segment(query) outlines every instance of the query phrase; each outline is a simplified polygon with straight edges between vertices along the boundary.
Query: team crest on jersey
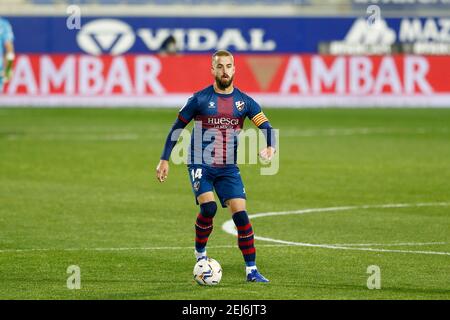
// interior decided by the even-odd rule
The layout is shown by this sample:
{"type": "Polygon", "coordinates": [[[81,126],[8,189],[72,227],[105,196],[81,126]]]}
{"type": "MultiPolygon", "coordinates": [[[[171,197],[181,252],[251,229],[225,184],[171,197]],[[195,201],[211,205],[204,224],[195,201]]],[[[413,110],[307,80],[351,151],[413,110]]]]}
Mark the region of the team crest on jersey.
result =
{"type": "Polygon", "coordinates": [[[215,108],[215,104],[212,100],[211,102],[210,100],[208,108],[215,108]]]}
{"type": "Polygon", "coordinates": [[[195,181],[193,185],[194,190],[197,192],[199,190],[200,186],[200,181],[195,181]]]}
{"type": "Polygon", "coordinates": [[[242,111],[244,107],[244,104],[246,104],[242,101],[238,101],[234,103],[236,104],[235,105],[238,111],[242,111]]]}

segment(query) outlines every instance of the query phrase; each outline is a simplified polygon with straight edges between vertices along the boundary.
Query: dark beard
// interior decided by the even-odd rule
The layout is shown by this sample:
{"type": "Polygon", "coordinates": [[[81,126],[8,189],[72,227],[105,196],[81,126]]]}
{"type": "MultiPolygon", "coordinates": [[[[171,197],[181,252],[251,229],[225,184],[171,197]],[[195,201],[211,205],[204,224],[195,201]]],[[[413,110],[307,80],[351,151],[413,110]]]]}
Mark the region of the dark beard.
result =
{"type": "Polygon", "coordinates": [[[230,77],[232,78],[225,79],[227,78],[222,78],[216,77],[215,79],[217,87],[221,90],[224,90],[228,88],[233,82],[234,76],[230,77]]]}

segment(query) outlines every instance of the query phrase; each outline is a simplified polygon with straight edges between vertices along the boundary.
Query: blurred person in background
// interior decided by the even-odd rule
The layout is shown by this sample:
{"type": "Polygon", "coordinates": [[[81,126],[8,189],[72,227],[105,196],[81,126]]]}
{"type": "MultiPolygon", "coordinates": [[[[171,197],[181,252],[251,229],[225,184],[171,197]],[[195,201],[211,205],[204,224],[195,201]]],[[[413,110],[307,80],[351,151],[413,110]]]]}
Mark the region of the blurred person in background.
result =
{"type": "Polygon", "coordinates": [[[11,78],[12,74],[12,68],[15,55],[14,52],[14,47],[13,45],[14,37],[11,25],[7,20],[0,17],[0,71],[0,92],[4,92],[3,91],[4,84],[8,82],[11,78]]]}
{"type": "Polygon", "coordinates": [[[171,35],[165,39],[160,48],[159,53],[162,55],[173,55],[177,53],[177,48],[176,39],[174,38],[175,37],[171,35]]]}

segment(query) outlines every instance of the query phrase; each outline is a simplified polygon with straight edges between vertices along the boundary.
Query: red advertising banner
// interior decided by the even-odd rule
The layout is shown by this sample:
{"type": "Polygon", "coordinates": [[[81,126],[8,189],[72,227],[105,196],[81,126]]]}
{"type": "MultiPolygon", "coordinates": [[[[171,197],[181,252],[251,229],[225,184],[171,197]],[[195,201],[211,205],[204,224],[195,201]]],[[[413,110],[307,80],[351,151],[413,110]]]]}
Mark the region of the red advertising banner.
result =
{"type": "MultiPolygon", "coordinates": [[[[312,55],[236,55],[235,85],[264,104],[272,106],[365,106],[374,105],[397,106],[450,106],[450,56],[334,56],[312,55]]],[[[0,105],[22,105],[125,106],[180,106],[193,93],[212,83],[213,79],[210,71],[211,61],[209,55],[162,56],[150,55],[101,56],[97,57],[84,55],[18,55],[15,62],[14,75],[0,96],[0,105]]]]}

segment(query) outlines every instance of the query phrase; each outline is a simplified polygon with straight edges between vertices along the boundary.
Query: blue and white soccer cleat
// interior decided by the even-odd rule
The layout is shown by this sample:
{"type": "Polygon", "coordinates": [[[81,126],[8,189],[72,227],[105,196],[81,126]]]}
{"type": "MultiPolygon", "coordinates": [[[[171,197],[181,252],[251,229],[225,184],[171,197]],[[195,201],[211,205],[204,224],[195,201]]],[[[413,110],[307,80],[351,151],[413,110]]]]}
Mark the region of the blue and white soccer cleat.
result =
{"type": "Polygon", "coordinates": [[[264,277],[264,276],[259,273],[257,269],[254,269],[250,271],[251,272],[247,274],[247,281],[250,282],[261,282],[266,283],[270,281],[264,277]]]}
{"type": "Polygon", "coordinates": [[[197,262],[204,259],[205,260],[209,259],[208,258],[206,254],[206,251],[201,252],[197,252],[196,249],[194,252],[196,259],[197,262]]]}

